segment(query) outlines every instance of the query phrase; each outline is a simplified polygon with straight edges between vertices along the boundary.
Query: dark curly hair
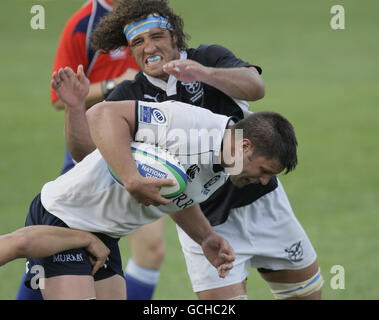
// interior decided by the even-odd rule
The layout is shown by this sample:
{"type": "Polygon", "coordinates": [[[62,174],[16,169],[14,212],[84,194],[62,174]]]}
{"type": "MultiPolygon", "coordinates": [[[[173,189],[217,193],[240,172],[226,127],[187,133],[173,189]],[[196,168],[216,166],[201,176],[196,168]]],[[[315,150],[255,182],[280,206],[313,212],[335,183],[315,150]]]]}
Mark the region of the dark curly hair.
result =
{"type": "Polygon", "coordinates": [[[183,32],[183,21],[181,17],[173,12],[169,6],[167,0],[118,0],[116,5],[112,11],[108,15],[101,19],[91,36],[91,46],[96,50],[100,50],[103,52],[108,52],[117,48],[128,45],[126,38],[123,32],[125,25],[137,21],[144,19],[151,14],[156,13],[168,19],[169,22],[174,29],[170,31],[172,36],[176,36],[178,49],[183,50],[187,49],[186,40],[190,37],[183,32]]]}

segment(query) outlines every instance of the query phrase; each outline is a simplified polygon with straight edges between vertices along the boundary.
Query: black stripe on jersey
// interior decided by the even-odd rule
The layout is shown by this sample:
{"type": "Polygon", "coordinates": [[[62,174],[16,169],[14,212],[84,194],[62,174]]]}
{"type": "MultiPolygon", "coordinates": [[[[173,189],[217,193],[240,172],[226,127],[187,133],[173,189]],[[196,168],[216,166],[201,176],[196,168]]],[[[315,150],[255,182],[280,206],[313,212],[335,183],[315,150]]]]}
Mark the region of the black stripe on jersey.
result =
{"type": "Polygon", "coordinates": [[[231,209],[242,207],[250,204],[277,188],[278,184],[277,178],[273,176],[267,185],[257,184],[249,184],[242,188],[235,187],[228,178],[226,183],[218,189],[205,201],[200,204],[200,206],[204,214],[212,226],[215,226],[224,223],[228,218],[231,209]]]}

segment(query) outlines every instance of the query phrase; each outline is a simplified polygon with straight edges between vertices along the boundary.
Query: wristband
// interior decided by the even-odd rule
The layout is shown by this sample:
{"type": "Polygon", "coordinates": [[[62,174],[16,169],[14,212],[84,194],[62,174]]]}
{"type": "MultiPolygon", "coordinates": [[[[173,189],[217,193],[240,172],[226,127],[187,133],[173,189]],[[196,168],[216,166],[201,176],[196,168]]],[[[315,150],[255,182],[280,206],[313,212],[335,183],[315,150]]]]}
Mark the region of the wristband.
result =
{"type": "Polygon", "coordinates": [[[102,88],[104,96],[104,98],[107,98],[108,96],[113,90],[116,86],[116,84],[115,80],[111,79],[109,80],[102,81],[102,88]]]}

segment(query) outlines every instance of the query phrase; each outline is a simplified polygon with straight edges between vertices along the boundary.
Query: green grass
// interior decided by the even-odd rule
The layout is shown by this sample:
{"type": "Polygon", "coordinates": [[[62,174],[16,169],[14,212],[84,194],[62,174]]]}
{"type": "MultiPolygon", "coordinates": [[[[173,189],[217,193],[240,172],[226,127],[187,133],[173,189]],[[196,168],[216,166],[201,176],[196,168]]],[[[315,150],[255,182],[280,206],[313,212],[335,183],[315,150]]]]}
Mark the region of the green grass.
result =
{"type": "MultiPolygon", "coordinates": [[[[262,66],[267,96],[262,100],[251,104],[253,110],[273,110],[283,113],[294,123],[299,142],[299,165],[295,172],[281,178],[295,212],[310,238],[316,250],[325,281],[323,295],[324,299],[378,299],[379,291],[375,280],[379,257],[377,251],[379,220],[377,216],[379,204],[379,150],[378,146],[379,126],[379,63],[379,44],[377,40],[379,4],[376,0],[320,1],[240,1],[212,0],[172,1],[173,8],[185,19],[185,29],[192,37],[190,45],[217,43],[226,46],[243,59],[262,66]],[[346,16],[346,30],[331,30],[329,23],[331,18],[330,7],[336,4],[344,5],[346,16]],[[330,271],[333,265],[342,265],[345,270],[345,290],[333,290],[329,284],[333,275],[330,271]]],[[[63,129],[63,113],[55,111],[49,104],[49,80],[51,67],[61,29],[71,13],[81,6],[82,1],[74,0],[58,1],[4,0],[0,21],[1,57],[0,88],[0,147],[0,234],[7,233],[23,225],[30,201],[46,181],[54,178],[60,170],[64,152],[63,129]],[[32,30],[30,26],[30,8],[37,3],[43,5],[46,13],[46,30],[32,30]]],[[[155,299],[194,299],[174,225],[168,220],[165,237],[167,250],[155,299]]],[[[0,299],[13,299],[24,267],[24,260],[17,260],[0,268],[0,299]]],[[[251,299],[273,299],[265,284],[255,270],[251,270],[248,282],[248,294],[251,299]]],[[[128,255],[127,241],[121,239],[124,264],[128,255]]]]}

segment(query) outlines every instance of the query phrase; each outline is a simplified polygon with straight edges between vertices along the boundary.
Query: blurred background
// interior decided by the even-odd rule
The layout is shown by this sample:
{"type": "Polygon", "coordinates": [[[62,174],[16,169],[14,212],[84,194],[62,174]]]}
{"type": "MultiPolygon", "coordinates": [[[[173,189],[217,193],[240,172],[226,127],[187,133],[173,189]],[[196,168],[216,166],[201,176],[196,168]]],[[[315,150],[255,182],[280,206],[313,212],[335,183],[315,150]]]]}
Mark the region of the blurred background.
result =
{"type": "MultiPolygon", "coordinates": [[[[195,47],[201,44],[220,44],[230,49],[240,58],[262,67],[267,94],[263,100],[251,104],[251,110],[271,110],[283,113],[295,126],[299,142],[299,165],[295,172],[281,178],[296,215],[310,238],[318,254],[318,259],[325,281],[323,292],[323,299],[378,299],[379,229],[379,62],[379,2],[375,0],[306,1],[302,0],[283,1],[171,0],[171,5],[184,19],[186,32],[191,35],[190,46],[195,47]],[[333,5],[342,5],[345,10],[345,30],[333,30],[330,23],[334,15],[330,11],[333,5]],[[332,289],[336,274],[332,266],[343,266],[344,274],[344,289],[332,289]]],[[[0,234],[8,233],[23,226],[30,202],[46,182],[56,178],[61,169],[64,153],[64,112],[53,109],[49,99],[49,84],[52,65],[59,37],[66,21],[85,1],[79,0],[2,0],[0,25],[0,234]],[[42,5],[45,10],[45,30],[32,30],[30,23],[34,15],[31,11],[33,5],[42,5]]],[[[197,299],[191,287],[174,224],[167,218],[166,238],[167,254],[161,270],[161,275],[154,299],[197,299]]],[[[0,268],[0,299],[14,299],[25,265],[25,259],[19,259],[0,268]]],[[[248,281],[248,294],[250,299],[272,299],[271,293],[255,269],[251,269],[248,281]]],[[[128,256],[128,242],[124,238],[120,242],[124,265],[128,256]]]]}

